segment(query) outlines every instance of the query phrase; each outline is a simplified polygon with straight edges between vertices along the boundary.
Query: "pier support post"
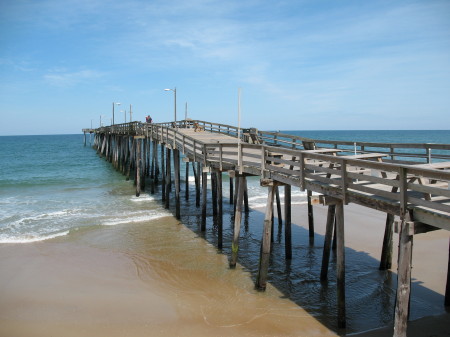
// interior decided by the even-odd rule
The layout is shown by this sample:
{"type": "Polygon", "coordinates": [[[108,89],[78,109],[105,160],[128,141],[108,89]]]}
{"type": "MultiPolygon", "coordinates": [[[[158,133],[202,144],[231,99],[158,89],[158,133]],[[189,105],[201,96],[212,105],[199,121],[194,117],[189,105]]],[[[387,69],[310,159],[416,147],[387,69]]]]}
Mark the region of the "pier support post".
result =
{"type": "Polygon", "coordinates": [[[278,185],[276,188],[276,202],[277,210],[278,224],[281,228],[282,224],[282,213],[281,206],[280,195],[278,185]]]}
{"type": "Polygon", "coordinates": [[[150,169],[151,187],[151,194],[153,194],[155,193],[156,175],[156,163],[155,163],[157,159],[156,153],[157,145],[155,140],[152,140],[151,145],[152,150],[151,157],[150,169]]]}
{"type": "Polygon", "coordinates": [[[136,185],[136,197],[140,197],[141,185],[141,139],[137,138],[135,138],[136,146],[136,154],[135,158],[136,172],[136,181],[135,179],[136,185]]]}
{"type": "Polygon", "coordinates": [[[449,248],[448,261],[447,278],[445,296],[445,305],[446,307],[450,307],[450,238],[449,241],[449,248]]]}
{"type": "Polygon", "coordinates": [[[219,170],[216,171],[217,179],[217,188],[218,210],[218,214],[217,218],[218,226],[218,248],[222,250],[223,244],[223,205],[222,184],[222,172],[219,170]]]}
{"type": "Polygon", "coordinates": [[[411,282],[412,244],[413,246],[413,230],[414,232],[413,223],[407,215],[401,221],[399,239],[398,266],[397,281],[397,289],[394,324],[394,337],[407,337],[407,324],[409,309],[409,305],[411,282]]]}
{"type": "Polygon", "coordinates": [[[382,252],[380,262],[379,270],[387,270],[391,268],[392,264],[393,242],[393,231],[394,215],[388,213],[387,215],[383,243],[382,252]]]}
{"type": "Polygon", "coordinates": [[[171,183],[171,150],[168,148],[166,148],[166,173],[165,184],[166,182],[165,191],[165,208],[169,210],[170,205],[170,201],[171,183]]]}
{"type": "Polygon", "coordinates": [[[273,204],[274,200],[274,196],[276,192],[276,186],[275,182],[271,182],[268,186],[268,195],[265,215],[263,232],[258,273],[255,285],[258,290],[265,290],[266,286],[268,271],[270,255],[271,247],[272,225],[273,204]]]}
{"type": "Polygon", "coordinates": [[[243,175],[236,174],[236,181],[238,181],[237,192],[237,197],[235,205],[236,209],[234,217],[234,228],[232,246],[231,258],[229,264],[230,268],[236,268],[237,259],[239,248],[239,240],[241,223],[242,213],[242,208],[243,200],[245,185],[245,176],[243,175]]]}
{"type": "Polygon", "coordinates": [[[285,258],[288,259],[292,259],[292,248],[291,227],[291,185],[285,185],[284,189],[285,191],[284,204],[285,202],[285,258]]]}
{"type": "Polygon", "coordinates": [[[324,240],[324,244],[322,261],[321,274],[320,278],[322,281],[327,280],[330,254],[332,238],[333,233],[333,229],[335,221],[335,217],[336,205],[333,204],[328,206],[327,220],[326,225],[326,231],[324,240]]]}
{"type": "Polygon", "coordinates": [[[245,178],[244,183],[244,205],[245,213],[247,214],[249,213],[249,209],[248,192],[247,181],[245,178]]]}
{"type": "Polygon", "coordinates": [[[233,183],[233,177],[230,176],[229,179],[229,203],[232,204],[233,204],[234,200],[233,183]]]}
{"type": "Polygon", "coordinates": [[[177,219],[181,219],[180,206],[180,157],[179,150],[174,148],[173,153],[174,166],[175,190],[176,211],[176,217],[177,219]]]}
{"type": "Polygon", "coordinates": [[[213,215],[214,219],[217,215],[218,210],[217,207],[217,177],[216,172],[217,171],[213,170],[211,172],[211,187],[212,201],[213,215]]]}
{"type": "Polygon", "coordinates": [[[337,249],[336,260],[337,270],[337,293],[338,315],[338,328],[346,328],[346,316],[345,293],[345,253],[344,230],[344,203],[340,200],[336,205],[336,231],[337,249]]]}
{"type": "Polygon", "coordinates": [[[308,190],[307,189],[308,214],[309,234],[310,245],[311,244],[313,244],[314,240],[314,224],[313,207],[311,203],[311,201],[312,191],[308,190]]]}
{"type": "Polygon", "coordinates": [[[165,148],[164,144],[161,144],[160,148],[161,164],[161,174],[162,178],[161,185],[162,190],[161,194],[162,198],[162,201],[165,202],[166,194],[166,179],[165,160],[165,148]]]}
{"type": "Polygon", "coordinates": [[[207,172],[208,168],[204,166],[202,173],[202,214],[201,227],[201,231],[206,231],[206,224],[207,204],[207,172]]]}
{"type": "Polygon", "coordinates": [[[195,167],[195,162],[192,166],[194,175],[196,192],[196,207],[199,207],[200,205],[200,176],[201,166],[200,162],[197,162],[197,170],[195,167]]]}
{"type": "Polygon", "coordinates": [[[189,200],[189,161],[186,161],[185,164],[185,200],[189,200]]]}

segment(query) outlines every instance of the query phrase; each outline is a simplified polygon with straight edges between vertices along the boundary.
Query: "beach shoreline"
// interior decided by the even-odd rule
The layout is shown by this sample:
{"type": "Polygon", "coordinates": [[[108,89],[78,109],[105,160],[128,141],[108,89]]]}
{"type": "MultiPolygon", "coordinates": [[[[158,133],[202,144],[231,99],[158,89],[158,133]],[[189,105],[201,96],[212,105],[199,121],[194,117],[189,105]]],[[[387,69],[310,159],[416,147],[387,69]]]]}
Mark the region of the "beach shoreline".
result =
{"type": "MultiPolygon", "coordinates": [[[[47,336],[51,335],[72,336],[165,336],[169,335],[192,336],[333,336],[338,335],[290,300],[269,284],[267,294],[254,291],[252,276],[239,265],[237,270],[228,270],[226,254],[217,254],[217,249],[194,232],[179,224],[173,216],[162,218],[152,229],[144,223],[112,226],[76,231],[66,236],[45,241],[25,244],[0,244],[0,294],[0,336],[47,336]],[[158,238],[157,225],[173,227],[173,239],[178,245],[189,244],[186,248],[195,250],[195,260],[187,259],[182,252],[174,252],[158,238]],[[168,261],[158,259],[164,254],[174,254],[168,261]]],[[[442,280],[446,273],[447,256],[443,257],[442,247],[448,247],[449,232],[437,231],[415,237],[413,279],[437,294],[443,295],[445,284],[442,280]]],[[[385,214],[351,205],[345,207],[346,246],[379,259],[385,214]]],[[[450,336],[449,314],[442,314],[411,321],[408,336],[450,336]]],[[[302,205],[293,209],[293,224],[307,228],[306,206],[302,205]]],[[[324,232],[326,207],[315,207],[316,233],[320,235],[324,232]]],[[[392,327],[353,334],[360,337],[392,336],[392,327]]],[[[392,271],[396,270],[395,256],[392,271]]]]}

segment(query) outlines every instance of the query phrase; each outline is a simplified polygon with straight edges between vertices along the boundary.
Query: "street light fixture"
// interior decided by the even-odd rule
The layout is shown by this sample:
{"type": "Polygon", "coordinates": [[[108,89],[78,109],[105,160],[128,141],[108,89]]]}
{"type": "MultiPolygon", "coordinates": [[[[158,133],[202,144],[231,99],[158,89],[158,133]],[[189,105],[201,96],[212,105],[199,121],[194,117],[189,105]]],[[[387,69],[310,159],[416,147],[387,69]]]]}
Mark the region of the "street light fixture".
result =
{"type": "Polygon", "coordinates": [[[115,105],[119,105],[122,103],[114,102],[112,104],[112,125],[114,125],[114,109],[115,105]]]}
{"type": "Polygon", "coordinates": [[[175,127],[176,125],[177,120],[176,105],[177,105],[176,102],[176,87],[173,89],[163,89],[166,91],[170,91],[174,92],[174,117],[175,127]]]}

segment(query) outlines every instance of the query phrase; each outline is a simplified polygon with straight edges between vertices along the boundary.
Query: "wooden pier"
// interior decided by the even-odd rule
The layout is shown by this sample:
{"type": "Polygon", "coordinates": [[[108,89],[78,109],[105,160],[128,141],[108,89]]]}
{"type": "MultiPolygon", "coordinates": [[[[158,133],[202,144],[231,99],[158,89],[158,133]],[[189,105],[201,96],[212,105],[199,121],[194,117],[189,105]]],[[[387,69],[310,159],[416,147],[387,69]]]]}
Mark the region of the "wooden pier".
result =
{"type": "MultiPolygon", "coordinates": [[[[282,219],[278,190],[283,186],[285,193],[285,250],[286,260],[292,257],[291,230],[291,186],[298,187],[308,195],[308,215],[310,238],[314,236],[314,218],[312,204],[328,205],[328,211],[321,272],[321,280],[327,279],[331,242],[334,234],[336,244],[338,328],[346,328],[345,302],[345,228],[344,215],[345,205],[353,203],[386,213],[385,232],[379,270],[391,269],[393,245],[393,231],[399,233],[398,272],[397,294],[394,317],[394,336],[406,336],[410,292],[413,236],[437,229],[450,230],[450,144],[398,144],[347,142],[316,140],[274,132],[262,132],[253,128],[240,130],[233,126],[192,120],[176,122],[153,124],[135,122],[94,129],[83,129],[86,144],[86,133],[95,133],[93,147],[129,179],[134,178],[137,196],[145,189],[154,194],[156,184],[161,184],[163,202],[166,208],[170,208],[170,202],[175,201],[175,216],[179,219],[181,215],[180,159],[186,163],[186,176],[185,199],[189,198],[187,183],[191,164],[194,173],[196,194],[196,206],[202,207],[201,230],[206,230],[207,174],[211,174],[213,215],[218,217],[218,247],[222,248],[222,172],[228,173],[230,178],[230,202],[234,203],[235,210],[233,239],[229,264],[232,269],[237,263],[239,251],[239,238],[242,210],[249,207],[246,190],[248,176],[260,176],[262,186],[268,187],[268,192],[258,274],[254,285],[263,291],[266,286],[273,229],[273,204],[277,204],[278,218],[282,219]],[[175,197],[170,197],[172,182],[175,186],[175,197]],[[146,180],[150,182],[150,186],[145,186],[146,180]]],[[[450,307],[450,277],[447,273],[445,305],[450,307]]]]}

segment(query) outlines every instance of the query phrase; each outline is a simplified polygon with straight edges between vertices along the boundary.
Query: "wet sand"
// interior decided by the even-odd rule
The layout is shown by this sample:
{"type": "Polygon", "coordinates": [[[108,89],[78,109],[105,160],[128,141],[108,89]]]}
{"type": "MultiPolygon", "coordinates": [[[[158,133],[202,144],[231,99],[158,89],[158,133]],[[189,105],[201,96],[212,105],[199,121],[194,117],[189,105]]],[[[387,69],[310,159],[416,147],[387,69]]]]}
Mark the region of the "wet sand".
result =
{"type": "MultiPolygon", "coordinates": [[[[0,245],[0,336],[240,336],[335,336],[336,334],[270,285],[264,294],[254,291],[252,275],[240,266],[235,270],[228,270],[227,256],[217,253],[216,248],[171,217],[166,217],[152,224],[131,224],[81,230],[64,237],[37,243],[0,245]],[[169,237],[161,237],[162,229],[170,226],[173,234],[169,237]]],[[[438,231],[416,236],[414,241],[413,274],[414,281],[420,281],[422,286],[444,295],[448,256],[449,232],[438,231]]],[[[374,211],[368,211],[352,205],[345,208],[346,246],[366,253],[379,260],[383,234],[384,214],[374,211]]],[[[412,323],[408,336],[450,336],[449,315],[423,318],[412,323]]],[[[326,212],[325,207],[315,207],[316,232],[323,235],[326,212]]],[[[304,226],[307,221],[305,205],[294,207],[293,223],[304,226]]],[[[392,328],[363,333],[361,336],[391,336],[392,328]]]]}

